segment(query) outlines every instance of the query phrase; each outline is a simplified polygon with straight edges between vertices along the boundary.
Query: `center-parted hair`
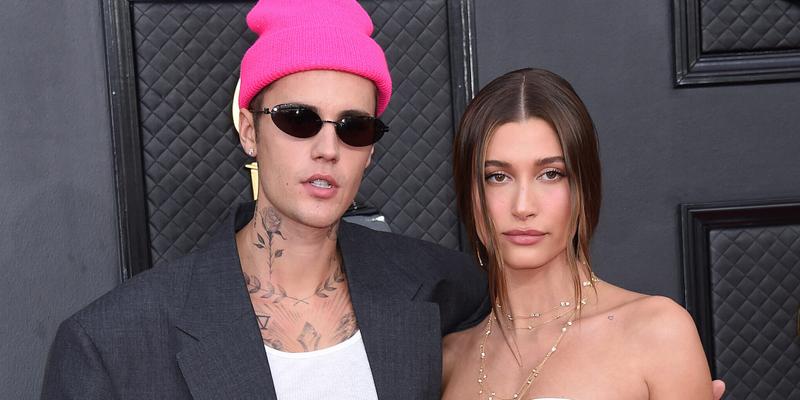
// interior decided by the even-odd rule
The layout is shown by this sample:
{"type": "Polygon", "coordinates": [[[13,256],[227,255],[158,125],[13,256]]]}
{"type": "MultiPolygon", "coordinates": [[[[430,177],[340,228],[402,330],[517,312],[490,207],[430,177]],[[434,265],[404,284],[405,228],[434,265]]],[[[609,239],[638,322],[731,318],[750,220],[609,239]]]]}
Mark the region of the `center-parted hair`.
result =
{"type": "Polygon", "coordinates": [[[589,243],[598,223],[601,200],[601,172],[595,128],[587,109],[572,87],[565,79],[547,70],[527,68],[510,72],[497,78],[481,89],[466,109],[454,141],[454,172],[455,188],[460,216],[466,228],[467,236],[478,260],[487,271],[495,314],[500,315],[499,307],[509,314],[507,286],[502,255],[495,240],[496,232],[486,204],[484,163],[488,144],[497,128],[507,123],[521,122],[534,118],[546,121],[556,133],[564,156],[570,190],[571,212],[568,229],[567,258],[573,277],[575,305],[583,296],[580,274],[582,268],[587,277],[592,275],[589,248],[589,243]]]}

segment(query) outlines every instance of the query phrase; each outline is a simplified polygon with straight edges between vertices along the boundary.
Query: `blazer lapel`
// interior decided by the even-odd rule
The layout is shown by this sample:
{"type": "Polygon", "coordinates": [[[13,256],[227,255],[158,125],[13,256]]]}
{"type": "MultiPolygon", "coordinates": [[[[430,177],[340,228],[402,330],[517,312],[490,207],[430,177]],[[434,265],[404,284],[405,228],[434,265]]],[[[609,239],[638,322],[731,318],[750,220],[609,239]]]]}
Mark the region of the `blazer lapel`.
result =
{"type": "Polygon", "coordinates": [[[234,222],[230,218],[226,226],[211,240],[210,245],[196,256],[185,305],[176,322],[177,329],[176,338],[178,347],[177,362],[194,399],[276,399],[275,392],[267,360],[242,273],[234,239],[234,222]]]}
{"type": "Polygon", "coordinates": [[[379,400],[392,399],[440,398],[441,360],[441,343],[440,322],[438,306],[434,303],[412,300],[422,285],[402,272],[405,268],[396,264],[391,257],[391,249],[376,248],[375,238],[356,228],[343,222],[339,237],[353,306],[362,335],[379,400]]]}

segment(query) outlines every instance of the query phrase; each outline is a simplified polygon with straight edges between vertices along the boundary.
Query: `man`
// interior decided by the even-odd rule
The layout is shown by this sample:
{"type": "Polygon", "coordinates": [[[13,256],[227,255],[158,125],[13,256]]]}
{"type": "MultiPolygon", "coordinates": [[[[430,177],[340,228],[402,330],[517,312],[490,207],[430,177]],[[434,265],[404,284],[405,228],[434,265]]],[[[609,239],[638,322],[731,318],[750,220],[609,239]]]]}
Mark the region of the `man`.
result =
{"type": "Polygon", "coordinates": [[[261,0],[248,15],[248,25],[259,37],[241,61],[240,138],[244,150],[258,160],[260,175],[258,203],[238,207],[204,248],[176,261],[137,276],[62,323],[50,355],[42,399],[134,399],[157,398],[182,399],[324,398],[385,399],[439,398],[440,393],[441,335],[470,327],[483,319],[488,311],[486,283],[466,255],[427,243],[340,222],[341,217],[354,199],[364,171],[371,161],[373,146],[386,129],[378,119],[391,96],[391,81],[382,50],[371,38],[372,22],[355,0],[261,0]]]}

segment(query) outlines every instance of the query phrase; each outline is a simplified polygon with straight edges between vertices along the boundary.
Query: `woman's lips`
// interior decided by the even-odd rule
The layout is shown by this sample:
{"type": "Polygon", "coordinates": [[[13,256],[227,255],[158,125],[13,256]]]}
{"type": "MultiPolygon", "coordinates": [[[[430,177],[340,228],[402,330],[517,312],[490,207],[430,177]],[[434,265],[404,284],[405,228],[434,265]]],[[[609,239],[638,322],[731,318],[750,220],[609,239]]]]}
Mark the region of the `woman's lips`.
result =
{"type": "Polygon", "coordinates": [[[546,234],[542,232],[535,230],[512,230],[501,233],[505,238],[509,241],[514,244],[521,245],[533,245],[543,240],[546,234]]]}

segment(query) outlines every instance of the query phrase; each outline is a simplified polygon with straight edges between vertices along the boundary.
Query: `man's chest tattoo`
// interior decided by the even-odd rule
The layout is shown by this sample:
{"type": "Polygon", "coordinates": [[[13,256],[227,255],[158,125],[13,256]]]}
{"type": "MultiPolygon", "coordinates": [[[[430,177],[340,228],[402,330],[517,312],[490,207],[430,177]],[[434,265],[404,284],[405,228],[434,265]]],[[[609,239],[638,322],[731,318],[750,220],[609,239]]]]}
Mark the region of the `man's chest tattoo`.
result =
{"type": "Polygon", "coordinates": [[[318,350],[321,337],[320,333],[315,329],[313,325],[308,322],[306,322],[300,334],[296,340],[302,347],[305,352],[316,350],[318,350]]]}
{"type": "Polygon", "coordinates": [[[352,337],[358,330],[358,324],[349,297],[345,294],[333,298],[329,298],[298,308],[287,302],[282,304],[268,303],[254,303],[255,315],[264,344],[275,349],[286,351],[311,351],[330,346],[340,343],[352,337]]]}
{"type": "Polygon", "coordinates": [[[356,321],[355,314],[351,312],[344,315],[340,320],[338,325],[335,330],[334,335],[335,340],[340,341],[340,342],[348,339],[354,335],[358,328],[356,321]]]}
{"type": "Polygon", "coordinates": [[[342,342],[352,337],[358,329],[354,313],[350,312],[342,316],[336,326],[325,330],[326,334],[323,334],[315,323],[303,320],[301,329],[298,323],[277,323],[273,316],[260,313],[255,314],[264,344],[277,350],[286,351],[301,351],[306,352],[320,349],[322,344],[329,346],[342,342]]]}
{"type": "Polygon", "coordinates": [[[269,315],[261,314],[256,314],[257,320],[258,320],[259,328],[262,330],[266,330],[270,317],[269,315]]]}

